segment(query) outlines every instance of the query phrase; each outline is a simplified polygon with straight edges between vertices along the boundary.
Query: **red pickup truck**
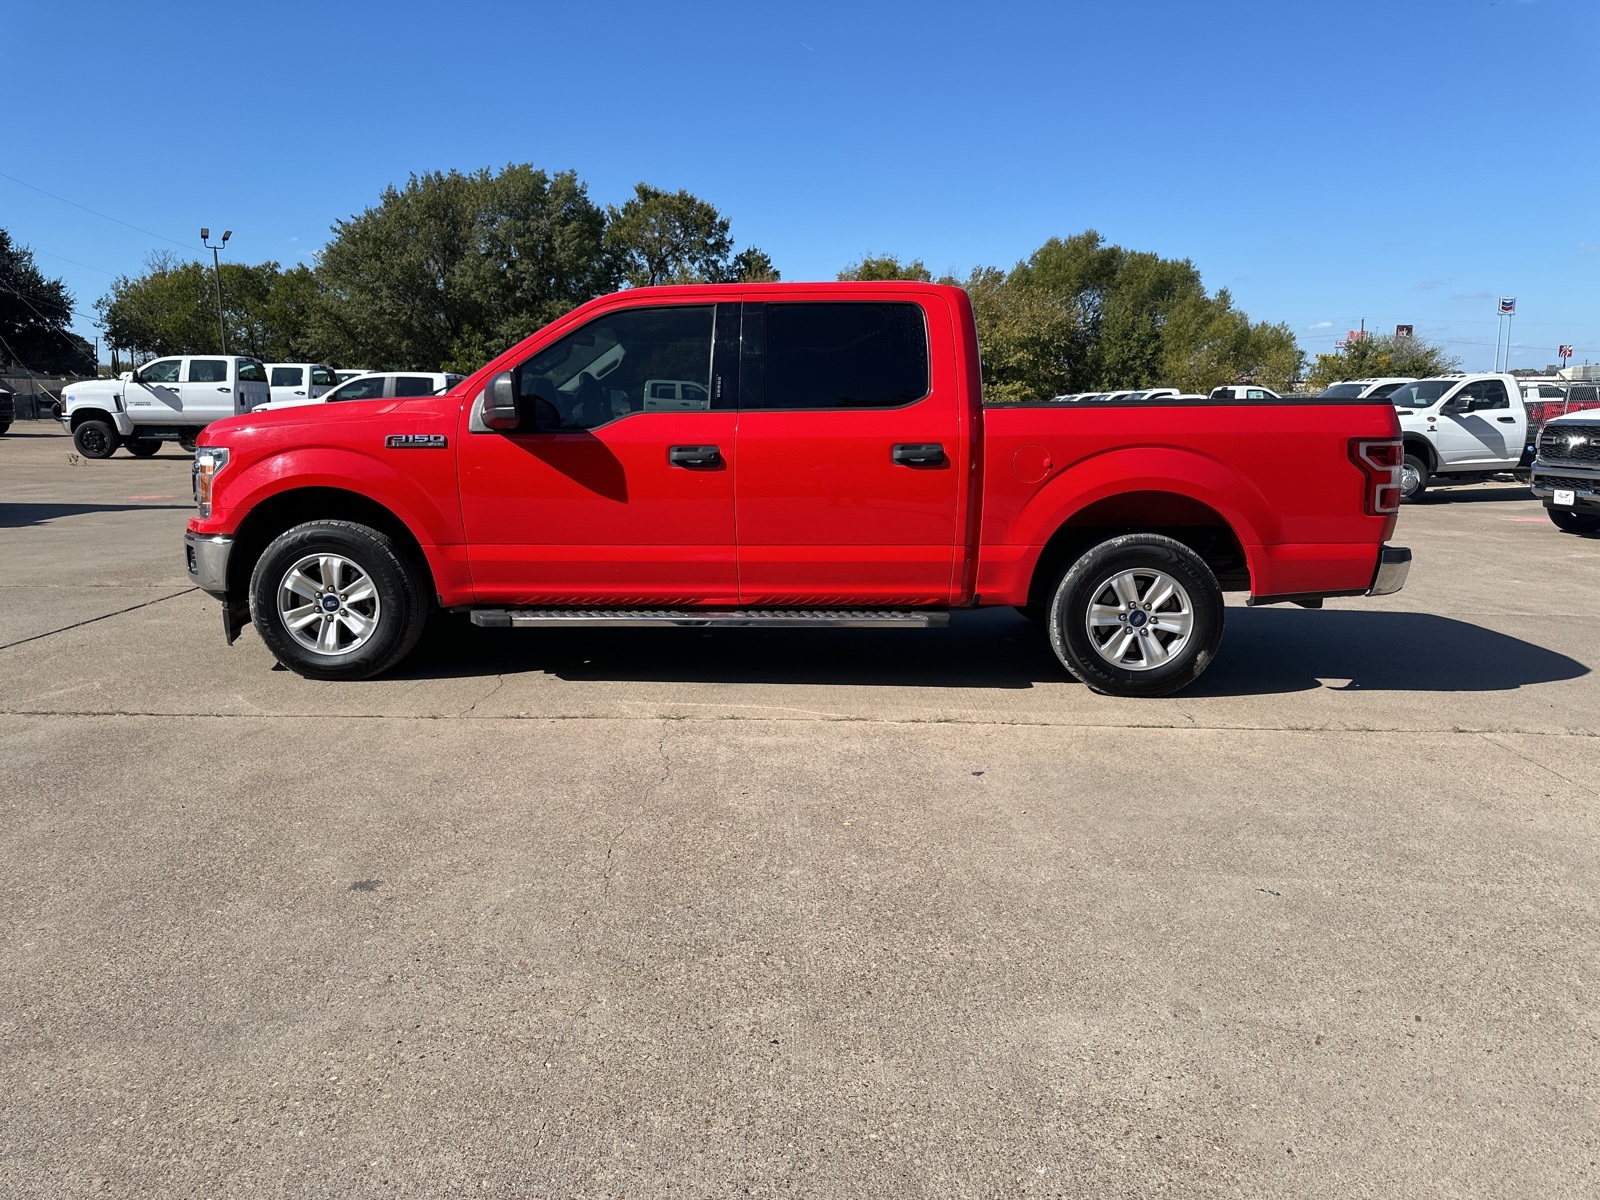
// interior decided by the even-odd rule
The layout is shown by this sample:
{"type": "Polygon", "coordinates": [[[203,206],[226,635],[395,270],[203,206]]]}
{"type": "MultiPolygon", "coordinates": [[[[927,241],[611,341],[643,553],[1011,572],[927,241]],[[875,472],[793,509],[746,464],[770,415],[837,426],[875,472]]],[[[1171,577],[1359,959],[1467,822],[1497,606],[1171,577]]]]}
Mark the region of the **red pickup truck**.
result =
{"type": "Polygon", "coordinates": [[[1354,400],[1191,401],[983,406],[974,314],[962,289],[904,282],[667,287],[626,291],[588,302],[502,355],[445,395],[308,406],[225,419],[204,430],[193,470],[198,512],[185,535],[189,569],[198,586],[222,600],[227,641],[249,620],[280,663],[312,679],[359,679],[388,669],[411,651],[432,608],[469,612],[479,626],[933,626],[964,607],[1015,606],[1042,624],[1067,671],[1104,694],[1167,695],[1198,677],[1216,653],[1223,631],[1225,591],[1249,591],[1251,604],[1392,593],[1403,585],[1411,553],[1384,544],[1395,528],[1402,450],[1392,404],[1354,400]]]}

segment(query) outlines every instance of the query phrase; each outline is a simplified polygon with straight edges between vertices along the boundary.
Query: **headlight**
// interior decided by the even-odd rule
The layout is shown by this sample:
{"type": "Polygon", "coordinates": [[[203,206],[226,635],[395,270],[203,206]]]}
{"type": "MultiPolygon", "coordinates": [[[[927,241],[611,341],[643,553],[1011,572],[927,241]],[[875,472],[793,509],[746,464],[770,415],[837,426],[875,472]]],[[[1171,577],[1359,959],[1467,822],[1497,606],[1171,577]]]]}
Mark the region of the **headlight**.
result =
{"type": "Polygon", "coordinates": [[[212,514],[213,485],[216,476],[226,465],[230,456],[227,448],[219,446],[199,447],[195,453],[192,477],[193,494],[200,519],[208,519],[212,514]]]}

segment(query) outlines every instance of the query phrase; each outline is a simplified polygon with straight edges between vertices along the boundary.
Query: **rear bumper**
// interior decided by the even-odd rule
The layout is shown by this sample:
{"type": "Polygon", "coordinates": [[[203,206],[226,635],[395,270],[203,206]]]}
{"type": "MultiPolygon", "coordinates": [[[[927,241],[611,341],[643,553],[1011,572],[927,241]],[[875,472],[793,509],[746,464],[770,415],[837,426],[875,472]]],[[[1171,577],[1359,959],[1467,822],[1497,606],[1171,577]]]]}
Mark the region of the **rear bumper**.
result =
{"type": "Polygon", "coordinates": [[[1371,585],[1364,594],[1371,596],[1389,595],[1402,590],[1408,576],[1412,560],[1412,552],[1406,547],[1383,545],[1380,550],[1378,563],[1371,585]]]}
{"type": "Polygon", "coordinates": [[[1320,608],[1324,599],[1337,597],[1380,596],[1394,594],[1403,588],[1408,576],[1412,560],[1410,548],[1386,545],[1379,546],[1377,561],[1368,584],[1365,588],[1330,589],[1267,595],[1252,595],[1245,603],[1251,607],[1283,603],[1295,603],[1303,606],[1320,608]]]}

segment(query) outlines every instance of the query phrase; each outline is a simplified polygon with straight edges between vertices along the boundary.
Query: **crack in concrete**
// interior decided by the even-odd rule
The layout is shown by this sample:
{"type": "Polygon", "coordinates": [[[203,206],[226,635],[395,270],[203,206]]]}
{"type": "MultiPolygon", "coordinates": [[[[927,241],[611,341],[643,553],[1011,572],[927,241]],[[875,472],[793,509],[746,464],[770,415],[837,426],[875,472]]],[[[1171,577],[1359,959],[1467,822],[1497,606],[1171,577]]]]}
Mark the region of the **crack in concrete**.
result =
{"type": "MultiPolygon", "coordinates": [[[[613,833],[607,842],[600,879],[600,895],[594,907],[574,918],[572,928],[575,946],[575,961],[582,963],[585,959],[587,935],[584,929],[586,916],[590,918],[589,925],[598,926],[600,914],[609,904],[614,874],[614,852],[621,838],[637,825],[639,819],[657,793],[670,781],[673,766],[665,747],[670,725],[664,723],[656,744],[657,754],[661,760],[661,776],[642,790],[629,816],[613,833]]],[[[556,1056],[578,1018],[594,1002],[593,990],[585,993],[575,1011],[569,1014],[552,1040],[543,1060],[545,1068],[552,1068],[556,1056]]]]}
{"type": "Polygon", "coordinates": [[[485,693],[456,716],[461,719],[468,718],[480,704],[485,703],[501,690],[507,681],[507,676],[502,674],[497,676],[495,684],[485,693]]]}
{"type": "Polygon", "coordinates": [[[1,645],[0,650],[4,650],[19,646],[131,612],[197,591],[198,587],[189,587],[176,592],[109,613],[90,618],[59,628],[1,645]]]}
{"type": "Polygon", "coordinates": [[[182,710],[0,708],[0,717],[169,719],[176,718],[227,720],[299,720],[533,722],[585,721],[714,723],[744,721],[759,723],[852,723],[897,726],[944,725],[967,727],[1007,727],[1095,731],[1170,730],[1189,732],[1252,732],[1318,734],[1365,734],[1486,737],[1490,735],[1586,739],[1600,737],[1600,732],[1581,729],[1556,730],[1509,727],[1410,727],[1306,725],[1204,724],[1175,721],[1167,722],[1036,720],[1014,718],[916,717],[886,717],[866,715],[794,716],[755,716],[739,714],[691,715],[672,713],[625,715],[596,713],[560,714],[505,714],[468,717],[459,713],[403,714],[331,712],[282,712],[217,713],[182,710]]]}

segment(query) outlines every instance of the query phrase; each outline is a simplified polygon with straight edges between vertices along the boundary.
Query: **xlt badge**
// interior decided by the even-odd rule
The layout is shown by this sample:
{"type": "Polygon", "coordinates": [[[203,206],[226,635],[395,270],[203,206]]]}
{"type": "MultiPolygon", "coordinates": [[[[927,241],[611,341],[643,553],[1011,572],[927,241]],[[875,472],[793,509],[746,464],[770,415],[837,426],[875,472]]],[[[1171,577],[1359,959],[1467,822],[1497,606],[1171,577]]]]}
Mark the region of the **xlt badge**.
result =
{"type": "Polygon", "coordinates": [[[447,444],[447,436],[442,434],[398,434],[386,436],[385,443],[387,448],[404,449],[408,448],[419,449],[425,448],[432,449],[446,448],[447,444]]]}

